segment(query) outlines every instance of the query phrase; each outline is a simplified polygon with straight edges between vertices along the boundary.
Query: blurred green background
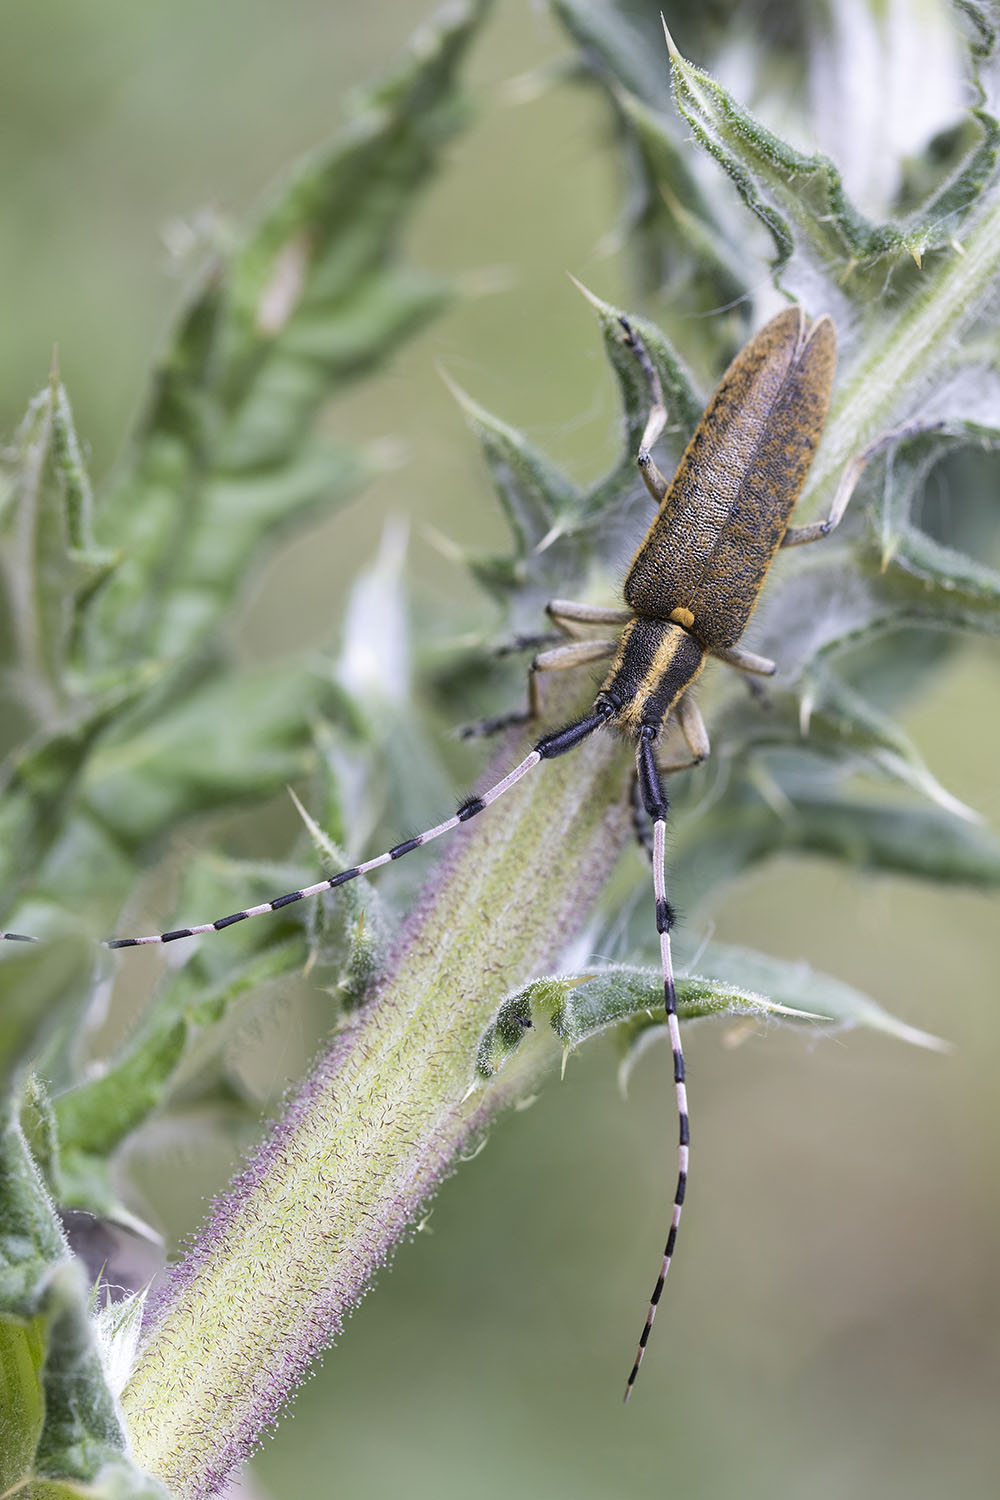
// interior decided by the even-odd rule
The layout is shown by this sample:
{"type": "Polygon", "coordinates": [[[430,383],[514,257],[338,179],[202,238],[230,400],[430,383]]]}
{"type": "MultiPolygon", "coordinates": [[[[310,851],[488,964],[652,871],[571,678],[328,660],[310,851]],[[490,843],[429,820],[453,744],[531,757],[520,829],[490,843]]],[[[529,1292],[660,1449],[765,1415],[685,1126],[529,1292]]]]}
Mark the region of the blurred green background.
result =
{"type": "MultiPolygon", "coordinates": [[[[402,1250],[254,1465],[261,1486],[277,1496],[596,1496],[779,1497],[994,1495],[997,1484],[1000,1279],[998,925],[996,900],[799,861],[775,864],[730,894],[714,936],[813,964],[859,986],[905,1019],[953,1040],[955,1055],[934,1057],[863,1032],[824,1040],[781,1031],[745,1036],[707,1025],[687,1037],[695,1155],[682,1247],[636,1398],[625,1413],[618,1404],[663,1238],[675,1124],[663,1054],[653,1051],[621,1102],[611,1047],[599,1043],[571,1061],[565,1081],[497,1128],[481,1156],[442,1190],[423,1233],[402,1250]]],[[[423,12],[416,4],[313,3],[7,0],[0,66],[5,232],[0,239],[4,372],[0,429],[8,435],[46,372],[54,343],[97,480],[109,471],[135,412],[149,360],[183,293],[185,243],[226,219],[240,221],[284,164],[337,127],[343,93],[379,72],[423,12]]],[[[333,415],[336,431],[361,443],[389,437],[406,461],[311,536],[293,540],[249,583],[237,640],[247,657],[280,660],[331,638],[350,579],[372,554],[387,514],[411,520],[411,584],[423,615],[445,594],[449,628],[488,609],[427,539],[427,525],[480,547],[503,539],[475,446],[436,371],[437,364],[582,479],[599,472],[616,450],[616,408],[592,318],[564,275],[569,269],[610,301],[629,302],[627,263],[603,248],[618,211],[618,169],[602,104],[586,90],[511,91],[507,81],[568,50],[550,19],[526,3],[501,6],[477,47],[469,75],[478,115],[419,214],[408,244],[415,263],[457,277],[462,293],[451,310],[333,415]]],[[[939,777],[997,826],[997,649],[969,644],[906,724],[939,777]]],[[[148,1168],[178,1236],[191,1228],[229,1168],[188,1139],[148,1168]]],[[[275,1083],[298,1069],[303,1042],[283,1015],[273,1025],[275,1083]]]]}

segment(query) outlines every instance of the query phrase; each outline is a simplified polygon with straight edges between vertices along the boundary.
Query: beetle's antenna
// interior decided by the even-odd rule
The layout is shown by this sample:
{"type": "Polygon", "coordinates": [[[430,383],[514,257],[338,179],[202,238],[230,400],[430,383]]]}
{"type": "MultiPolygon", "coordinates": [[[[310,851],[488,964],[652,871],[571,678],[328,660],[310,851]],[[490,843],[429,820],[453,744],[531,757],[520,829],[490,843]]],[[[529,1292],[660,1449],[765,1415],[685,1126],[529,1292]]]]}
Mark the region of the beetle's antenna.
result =
{"type": "MultiPolygon", "coordinates": [[[[541,738],[527,756],[512,771],[481,794],[469,798],[461,804],[453,816],[371,859],[351,867],[316,883],[213,921],[140,937],[106,939],[102,946],[113,949],[168,943],[205,933],[220,930],[245,920],[268,913],[335,888],[398,859],[456,828],[481,812],[517,783],[542,760],[552,758],[574,748],[611,717],[612,709],[603,707],[589,715],[541,738]]],[[[0,933],[0,940],[33,942],[37,940],[19,933],[0,933]]]]}
{"type": "Polygon", "coordinates": [[[627,1381],[624,1400],[628,1402],[640,1368],[672,1258],[687,1185],[690,1134],[684,1062],[677,1012],[669,932],[675,917],[667,899],[665,865],[665,837],[668,806],[654,752],[655,731],[644,732],[638,741],[636,754],[639,785],[646,810],[653,824],[653,865],[656,923],[659,935],[666,1015],[672,1054],[679,1130],[678,1173],[669,1228],[661,1265],[651,1298],[633,1366],[627,1381]]]}
{"type": "Polygon", "coordinates": [[[544,756],[537,746],[508,774],[480,795],[471,797],[461,804],[453,816],[376,856],[314,884],[210,922],[141,937],[108,939],[102,945],[111,949],[167,943],[224,928],[336,888],[400,858],[451,831],[474,817],[521,780],[544,756]]]}

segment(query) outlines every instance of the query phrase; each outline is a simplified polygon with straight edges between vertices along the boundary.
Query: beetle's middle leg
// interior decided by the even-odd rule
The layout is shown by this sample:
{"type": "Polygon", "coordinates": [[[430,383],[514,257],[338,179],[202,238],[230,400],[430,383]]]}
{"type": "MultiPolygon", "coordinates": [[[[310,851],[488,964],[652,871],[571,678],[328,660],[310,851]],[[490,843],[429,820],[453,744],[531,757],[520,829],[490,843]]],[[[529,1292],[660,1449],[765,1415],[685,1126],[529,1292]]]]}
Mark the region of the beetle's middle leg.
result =
{"type": "Polygon", "coordinates": [[[717,658],[743,673],[755,676],[773,676],[777,670],[776,663],[770,659],[735,645],[727,648],[712,648],[711,654],[717,658]]]}
{"type": "Polygon", "coordinates": [[[538,654],[531,663],[529,670],[529,718],[536,719],[541,718],[543,707],[541,681],[541,674],[566,670],[615,656],[619,643],[617,639],[579,639],[571,640],[538,654]]]}
{"type": "Polygon", "coordinates": [[[614,656],[618,648],[618,639],[572,639],[563,642],[536,655],[529,668],[529,700],[527,709],[464,726],[460,732],[462,738],[486,737],[511,727],[541,718],[543,710],[541,674],[571,669],[614,656]]]}
{"type": "Polygon", "coordinates": [[[625,626],[633,617],[633,612],[626,608],[614,608],[590,605],[569,600],[556,599],[549,602],[545,611],[558,629],[566,638],[578,639],[578,625],[604,625],[625,626]]]}

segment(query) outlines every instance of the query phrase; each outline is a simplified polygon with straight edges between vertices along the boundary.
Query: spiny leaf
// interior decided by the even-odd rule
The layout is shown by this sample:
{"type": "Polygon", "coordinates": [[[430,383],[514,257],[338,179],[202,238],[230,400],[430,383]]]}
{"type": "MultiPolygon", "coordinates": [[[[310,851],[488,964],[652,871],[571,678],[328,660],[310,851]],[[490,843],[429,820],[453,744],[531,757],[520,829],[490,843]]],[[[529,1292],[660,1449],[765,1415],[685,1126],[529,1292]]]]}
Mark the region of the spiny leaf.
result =
{"type": "MultiPolygon", "coordinates": [[[[605,478],[582,492],[516,431],[480,407],[457,388],[453,388],[482,447],[484,457],[514,539],[515,555],[508,559],[474,557],[468,560],[473,575],[489,590],[507,600],[515,627],[533,618],[545,601],[581,584],[648,515],[648,496],[637,477],[635,455],[649,412],[648,388],[624,340],[623,311],[607,303],[576,283],[597,314],[607,354],[619,387],[623,411],[622,458],[605,478]]],[[[660,378],[668,411],[667,437],[679,456],[698,421],[702,405],[685,366],[659,328],[640,317],[630,320],[644,341],[660,378]]]]}
{"type": "Polygon", "coordinates": [[[666,435],[674,455],[678,458],[695,430],[705,405],[684,362],[658,327],[649,320],[634,316],[608,303],[577,283],[597,315],[605,346],[605,352],[619,386],[624,419],[623,454],[619,464],[606,479],[587,495],[584,514],[608,510],[609,494],[616,495],[624,488],[634,488],[636,477],[636,456],[649,413],[649,388],[633,353],[624,340],[622,319],[626,318],[642,340],[660,379],[668,419],[666,435]]]}
{"type": "Polygon", "coordinates": [[[794,759],[770,799],[764,796],[749,767],[728,779],[724,794],[678,830],[675,840],[675,881],[692,909],[711,892],[755,864],[780,853],[816,854],[840,860],[855,868],[991,889],[1000,885],[1000,842],[985,829],[938,806],[897,806],[846,794],[837,786],[794,775],[794,759]]]}
{"type": "Polygon", "coordinates": [[[7,792],[0,817],[12,884],[54,894],[102,928],[137,876],[131,861],[183,815],[274,791],[311,759],[311,720],[334,694],[308,673],[262,693],[250,676],[228,689],[218,682],[227,648],[221,625],[267,541],[317,508],[334,506],[357,488],[368,467],[355,452],[310,430],[322,402],[379,361],[442,301],[444,286],[405,268],[398,253],[401,227],[462,116],[457,67],[486,8],[482,0],[465,0],[424,29],[389,81],[361,98],[356,114],[339,138],[304,164],[228,262],[215,255],[160,360],[152,396],[123,476],[109,494],[92,501],[64,397],[53,388],[35,401],[25,427],[21,460],[3,512],[8,530],[29,501],[46,524],[18,530],[0,577],[0,640],[12,665],[0,675],[0,720],[12,752],[0,775],[7,792]],[[95,526],[116,552],[102,555],[89,538],[92,506],[95,526]],[[98,864],[104,873],[99,893],[91,875],[98,864]],[[30,664],[40,674],[31,685],[23,673],[30,664]]]}
{"type": "MultiPolygon", "coordinates": [[[[687,1021],[719,1015],[840,1027],[865,1024],[912,1043],[940,1050],[942,1043],[890,1016],[871,999],[832,977],[814,972],[805,964],[791,964],[745,951],[720,948],[710,950],[698,960],[707,973],[677,978],[678,1014],[687,1021]]],[[[476,1058],[479,1077],[490,1078],[500,1070],[535,1026],[548,1027],[568,1050],[602,1032],[628,1023],[621,1037],[627,1053],[632,1049],[639,1034],[651,1025],[665,1030],[662,972],[619,964],[590,973],[541,978],[507,999],[500,1008],[495,1022],[485,1032],[476,1058]]]]}
{"type": "Polygon", "coordinates": [[[225,1021],[278,977],[301,970],[304,945],[293,937],[300,924],[283,922],[259,935],[256,952],[230,951],[219,955],[221,976],[212,978],[194,958],[179,972],[171,972],[157,988],[152,1006],[117,1055],[109,1059],[98,1075],[61,1092],[53,1105],[60,1146],[57,1173],[60,1202],[117,1218],[123,1211],[114,1171],[116,1150],[169,1099],[201,1045],[201,1066],[208,1067],[204,1037],[214,1035],[217,1049],[225,1021]]]}
{"type": "Polygon", "coordinates": [[[98,548],[91,533],[92,497],[66,394],[55,372],[48,386],[32,401],[5,462],[7,491],[0,517],[0,613],[4,672],[4,744],[17,744],[18,737],[47,727],[68,711],[78,696],[71,674],[75,639],[83,628],[88,606],[117,563],[116,555],[98,548]],[[33,679],[35,687],[29,696],[26,684],[33,679]]]}
{"type": "Polygon", "coordinates": [[[689,311],[702,311],[740,302],[747,292],[745,258],[728,240],[724,216],[717,214],[704,193],[680,134],[663,112],[667,102],[665,58],[638,36],[615,9],[574,0],[554,0],[553,10],[579,48],[584,63],[606,91],[621,135],[626,194],[621,232],[637,262],[642,290],[664,292],[689,311]]]}
{"type": "Polygon", "coordinates": [[[160,385],[139,436],[135,469],[102,510],[102,524],[129,553],[120,585],[109,599],[103,622],[114,650],[175,653],[202,638],[227,605],[254,552],[275,527],[298,519],[321,499],[328,507],[356,489],[364,473],[356,457],[330,443],[314,447],[305,470],[292,480],[288,469],[302,465],[301,445],[321,404],[342,385],[367,371],[441,305],[446,290],[440,283],[399,266],[398,242],[401,226],[461,117],[454,75],[485,8],[482,0],[466,0],[425,28],[392,78],[359,99],[353,118],[338,140],[303,163],[227,267],[212,266],[162,367],[160,385]]]}
{"type": "Polygon", "coordinates": [[[552,535],[567,531],[580,511],[580,491],[515,430],[486,411],[455,384],[450,382],[452,392],[460,403],[467,422],[478,439],[501,506],[513,534],[515,557],[502,574],[490,559],[472,559],[472,571],[488,589],[503,580],[503,594],[522,592],[541,544],[552,535]]]}
{"type": "Polygon", "coordinates": [[[850,203],[834,163],[820,153],[809,155],[797,151],[764,127],[706,72],[683,59],[668,35],[675,101],[700,143],[731,177],[745,202],[765,225],[775,245],[775,272],[779,273],[796,247],[807,251],[830,279],[838,275],[849,262],[866,262],[910,249],[899,229],[870,224],[850,203]]]}
{"type": "Polygon", "coordinates": [[[136,848],[176,821],[201,809],[219,810],[228,804],[266,795],[305,770],[312,759],[307,735],[310,718],[330,696],[321,677],[305,672],[290,674],[285,667],[268,667],[230,673],[221,683],[214,680],[192,688],[182,702],[161,712],[153,722],[137,725],[127,740],[105,742],[92,758],[86,776],[86,796],[103,821],[125,845],[136,848]]]}

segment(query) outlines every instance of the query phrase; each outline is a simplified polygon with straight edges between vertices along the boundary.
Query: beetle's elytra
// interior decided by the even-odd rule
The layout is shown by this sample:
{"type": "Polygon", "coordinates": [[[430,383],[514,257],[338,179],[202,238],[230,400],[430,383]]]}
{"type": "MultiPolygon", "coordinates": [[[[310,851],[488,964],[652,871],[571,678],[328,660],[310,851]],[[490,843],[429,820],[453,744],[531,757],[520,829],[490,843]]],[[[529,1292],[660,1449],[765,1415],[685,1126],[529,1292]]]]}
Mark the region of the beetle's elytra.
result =
{"type": "Polygon", "coordinates": [[[826,418],[832,391],[836,354],[835,330],[829,317],[821,319],[807,332],[800,310],[792,307],[774,319],[737,355],[714,394],[662,500],[661,508],[637,553],[624,583],[624,601],[637,616],[676,621],[686,626],[706,650],[734,645],[743,633],[812,462],[826,418]]]}

